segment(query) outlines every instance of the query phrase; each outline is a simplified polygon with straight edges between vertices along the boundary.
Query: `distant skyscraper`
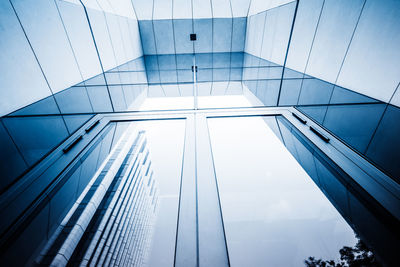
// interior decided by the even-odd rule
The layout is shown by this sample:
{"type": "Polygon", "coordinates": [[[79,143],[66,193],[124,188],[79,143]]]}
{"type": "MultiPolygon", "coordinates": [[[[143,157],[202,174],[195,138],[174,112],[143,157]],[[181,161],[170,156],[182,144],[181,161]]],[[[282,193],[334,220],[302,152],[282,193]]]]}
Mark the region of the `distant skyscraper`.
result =
{"type": "Polygon", "coordinates": [[[168,266],[185,267],[370,265],[397,266],[400,241],[400,0],[105,0],[0,0],[0,266],[168,266]]]}
{"type": "Polygon", "coordinates": [[[151,162],[144,132],[133,131],[133,133],[127,132],[121,139],[97,171],[74,205],[53,235],[37,260],[38,265],[64,266],[70,264],[84,266],[102,265],[111,266],[144,266],[148,256],[148,250],[153,228],[153,222],[156,216],[157,196],[157,187],[151,167],[151,162]]]}

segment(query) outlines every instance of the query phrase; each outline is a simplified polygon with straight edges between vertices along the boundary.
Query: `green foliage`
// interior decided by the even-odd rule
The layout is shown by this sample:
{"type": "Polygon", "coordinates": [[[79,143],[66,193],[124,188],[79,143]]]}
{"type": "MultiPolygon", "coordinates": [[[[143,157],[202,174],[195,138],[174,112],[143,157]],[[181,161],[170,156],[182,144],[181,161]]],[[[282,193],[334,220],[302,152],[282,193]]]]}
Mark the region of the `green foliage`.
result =
{"type": "Polygon", "coordinates": [[[306,260],[304,262],[307,267],[373,267],[371,266],[377,267],[381,266],[376,260],[372,251],[359,239],[357,244],[353,247],[348,247],[346,246],[339,250],[340,256],[340,261],[336,262],[333,260],[329,260],[315,259],[314,257],[310,257],[306,260]]]}

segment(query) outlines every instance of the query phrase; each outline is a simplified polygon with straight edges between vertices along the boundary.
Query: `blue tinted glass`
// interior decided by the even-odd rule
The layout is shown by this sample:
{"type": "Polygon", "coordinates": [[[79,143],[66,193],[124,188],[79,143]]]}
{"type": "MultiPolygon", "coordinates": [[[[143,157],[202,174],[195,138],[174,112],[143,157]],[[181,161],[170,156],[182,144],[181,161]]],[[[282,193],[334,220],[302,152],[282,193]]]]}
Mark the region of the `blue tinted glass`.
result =
{"type": "Polygon", "coordinates": [[[254,67],[246,67],[244,68],[243,69],[243,80],[256,80],[258,75],[258,68],[254,67]]]}
{"type": "Polygon", "coordinates": [[[208,81],[212,81],[213,77],[213,69],[198,69],[197,76],[197,81],[202,82],[208,81]]]}
{"type": "Polygon", "coordinates": [[[192,32],[192,20],[190,19],[175,19],[177,20],[173,20],[174,31],[175,41],[175,45],[176,53],[179,54],[189,53],[193,53],[193,42],[191,41],[190,40],[189,36],[192,32]]]}
{"type": "MultiPolygon", "coordinates": [[[[49,213],[48,222],[50,228],[55,228],[59,225],[68,211],[76,200],[78,196],[77,195],[77,190],[80,178],[81,171],[80,164],[75,164],[75,166],[67,173],[65,177],[66,181],[53,196],[51,196],[49,213]]],[[[54,229],[50,229],[51,232],[54,229]]]]}
{"type": "Polygon", "coordinates": [[[258,69],[258,79],[281,79],[282,73],[282,68],[280,67],[261,67],[259,68],[258,69]]]}
{"type": "Polygon", "coordinates": [[[244,83],[247,88],[254,94],[256,94],[257,88],[257,81],[245,81],[244,83]]]}
{"type": "Polygon", "coordinates": [[[155,40],[154,37],[153,25],[151,20],[139,20],[139,29],[140,29],[143,52],[146,55],[152,55],[156,54],[155,40]]]}
{"type": "Polygon", "coordinates": [[[280,105],[295,105],[297,104],[300,91],[302,82],[302,79],[284,79],[282,82],[282,86],[280,95],[279,104],[280,105]]]}
{"type": "Polygon", "coordinates": [[[230,53],[213,53],[212,56],[213,64],[213,68],[229,68],[230,66],[230,53]]]}
{"type": "MultiPolygon", "coordinates": [[[[178,54],[176,55],[177,67],[179,69],[191,69],[191,67],[193,64],[193,55],[189,54],[178,54]]],[[[200,68],[199,63],[197,63],[197,64],[200,68]]],[[[196,59],[197,61],[197,58],[196,59]]]]}
{"type": "Polygon", "coordinates": [[[125,111],[127,107],[127,103],[126,102],[124,93],[121,85],[113,85],[108,87],[110,92],[112,103],[115,111],[125,111]]]}
{"type": "MultiPolygon", "coordinates": [[[[190,70],[177,70],[178,80],[179,83],[186,82],[193,82],[193,72],[190,70]]],[[[198,76],[199,74],[204,72],[203,70],[199,70],[198,72],[198,76]]]]}
{"type": "Polygon", "coordinates": [[[280,80],[259,80],[257,86],[257,97],[262,101],[265,106],[276,106],[277,104],[277,100],[279,92],[280,84],[280,80]]]}
{"type": "Polygon", "coordinates": [[[284,75],[285,80],[287,78],[303,78],[304,74],[300,72],[296,71],[293,70],[289,68],[285,68],[284,75]]]}
{"type": "Polygon", "coordinates": [[[232,40],[232,19],[230,18],[215,18],[211,21],[213,21],[213,45],[212,49],[214,53],[223,52],[231,52],[232,40]]]}
{"type": "Polygon", "coordinates": [[[3,123],[0,122],[0,170],[2,178],[0,184],[0,192],[3,192],[4,189],[13,182],[15,178],[21,174],[27,167],[27,166],[23,159],[21,154],[18,152],[17,148],[3,126],[3,123]]]}
{"type": "Polygon", "coordinates": [[[16,144],[18,148],[21,152],[27,163],[31,166],[58,145],[58,144],[69,136],[66,126],[61,116],[43,116],[39,117],[11,117],[3,119],[4,123],[16,144]]]}
{"type": "Polygon", "coordinates": [[[130,61],[115,68],[115,71],[145,71],[145,67],[144,58],[146,57],[141,56],[141,57],[134,59],[130,61]]]}
{"type": "Polygon", "coordinates": [[[364,189],[355,184],[350,184],[351,178],[285,119],[278,117],[277,122],[270,119],[268,125],[274,125],[272,130],[265,126],[262,119],[257,117],[208,119],[208,124],[222,214],[225,228],[226,244],[230,253],[229,259],[232,265],[244,266],[279,266],[302,265],[309,257],[333,259],[339,259],[341,254],[345,251],[344,247],[361,246],[360,238],[378,255],[392,260],[396,258],[396,246],[398,239],[396,226],[388,227],[388,222],[397,224],[395,218],[388,219],[386,211],[378,205],[373,197],[366,195],[364,189]],[[324,239],[324,248],[314,245],[324,239]],[[281,143],[273,134],[278,134],[281,143]],[[266,237],[260,241],[259,235],[266,237]],[[293,162],[290,153],[297,161],[293,162]],[[250,178],[243,180],[245,176],[250,178]]]}
{"type": "Polygon", "coordinates": [[[369,158],[379,166],[381,167],[399,183],[400,183],[400,166],[399,162],[400,144],[399,135],[400,137],[400,109],[396,107],[390,105],[385,112],[382,119],[370,144],[366,152],[366,156],[369,158]]]}
{"type": "Polygon", "coordinates": [[[195,53],[196,66],[197,64],[198,68],[211,68],[213,67],[212,63],[213,59],[213,54],[209,53],[197,53],[196,55],[195,53]]]}
{"type": "Polygon", "coordinates": [[[156,55],[148,55],[144,56],[144,58],[145,63],[146,71],[158,70],[159,69],[158,64],[158,59],[156,55]]]}
{"type": "Polygon", "coordinates": [[[244,53],[244,57],[243,64],[244,67],[258,67],[260,63],[260,58],[257,57],[253,55],[246,53],[244,53]]]}
{"type": "Polygon", "coordinates": [[[324,120],[326,113],[328,107],[326,106],[300,106],[296,108],[298,109],[311,118],[315,121],[321,124],[324,120]]]}
{"type": "Polygon", "coordinates": [[[388,223],[387,219],[383,218],[384,211],[380,207],[376,208],[376,204],[372,198],[363,194],[363,190],[356,186],[348,186],[347,182],[352,180],[328,158],[323,154],[310,142],[284,119],[278,116],[277,120],[280,125],[278,135],[282,135],[285,146],[290,150],[292,154],[307,172],[313,180],[329,199],[335,207],[346,220],[351,222],[357,234],[366,242],[374,248],[374,252],[382,257],[389,262],[393,261],[397,261],[393,248],[393,244],[397,244],[398,240],[388,228],[388,223]],[[381,212],[376,212],[378,208],[381,212]]]}
{"type": "Polygon", "coordinates": [[[56,94],[55,95],[56,100],[59,106],[62,113],[84,113],[93,112],[89,98],[85,87],[72,87],[67,89],[56,94]]]}
{"type": "Polygon", "coordinates": [[[300,105],[317,104],[328,104],[333,89],[333,85],[331,84],[318,79],[304,79],[300,95],[298,104],[300,105]]]}
{"type": "Polygon", "coordinates": [[[241,81],[242,79],[242,72],[243,72],[241,68],[231,68],[230,71],[230,80],[235,81],[241,81]]]}
{"type": "Polygon", "coordinates": [[[160,77],[161,83],[177,83],[177,71],[175,70],[160,70],[160,77]]]}
{"type": "Polygon", "coordinates": [[[173,38],[173,29],[172,20],[153,20],[153,25],[156,44],[156,50],[157,54],[174,54],[175,52],[175,42],[173,38]]]}
{"type": "Polygon", "coordinates": [[[228,81],[229,79],[230,72],[229,68],[224,68],[218,69],[214,68],[213,71],[213,81],[228,81]]]}
{"type": "Polygon", "coordinates": [[[104,79],[104,75],[103,74],[99,74],[99,75],[93,77],[82,82],[83,83],[78,84],[79,86],[90,85],[104,85],[106,84],[104,79]]]}
{"type": "Polygon", "coordinates": [[[109,72],[105,73],[105,74],[107,82],[108,85],[119,84],[121,84],[122,80],[121,79],[120,73],[118,72],[109,72]]]}
{"type": "Polygon", "coordinates": [[[160,75],[159,71],[147,71],[147,77],[149,85],[151,83],[160,83],[160,75]]]}
{"type": "Polygon", "coordinates": [[[246,17],[243,17],[239,18],[233,18],[232,40],[232,52],[241,51],[239,52],[244,51],[246,32],[246,27],[247,19],[246,17]]]}
{"type": "Polygon", "coordinates": [[[49,96],[49,97],[43,99],[30,105],[16,111],[10,114],[11,115],[15,115],[19,116],[24,115],[33,115],[54,114],[59,114],[59,110],[53,96],[49,96]]]}
{"type": "Polygon", "coordinates": [[[236,52],[235,53],[231,53],[231,67],[234,68],[241,68],[243,67],[244,53],[236,52]]]}
{"type": "Polygon", "coordinates": [[[371,139],[373,134],[377,127],[385,108],[385,104],[366,104],[364,105],[347,105],[329,106],[324,120],[323,125],[333,133],[360,152],[364,153],[371,139]]]}
{"type": "Polygon", "coordinates": [[[368,97],[349,90],[338,86],[335,86],[332,95],[331,99],[329,104],[333,104],[352,103],[370,103],[379,102],[376,100],[368,97]]]}
{"type": "Polygon", "coordinates": [[[195,43],[194,42],[195,49],[195,53],[209,53],[213,52],[212,49],[212,42],[213,38],[212,34],[213,32],[212,19],[194,19],[193,21],[194,31],[197,35],[197,39],[195,43]]]}
{"type": "Polygon", "coordinates": [[[64,115],[63,117],[66,125],[69,132],[72,133],[74,132],[90,119],[93,115],[64,115]]]}
{"type": "Polygon", "coordinates": [[[159,69],[162,70],[174,70],[178,67],[177,66],[175,58],[175,55],[173,54],[169,55],[159,55],[158,58],[159,69]]]}
{"type": "Polygon", "coordinates": [[[87,89],[94,112],[109,112],[113,111],[110,98],[108,91],[108,88],[105,86],[88,86],[87,89]]]}

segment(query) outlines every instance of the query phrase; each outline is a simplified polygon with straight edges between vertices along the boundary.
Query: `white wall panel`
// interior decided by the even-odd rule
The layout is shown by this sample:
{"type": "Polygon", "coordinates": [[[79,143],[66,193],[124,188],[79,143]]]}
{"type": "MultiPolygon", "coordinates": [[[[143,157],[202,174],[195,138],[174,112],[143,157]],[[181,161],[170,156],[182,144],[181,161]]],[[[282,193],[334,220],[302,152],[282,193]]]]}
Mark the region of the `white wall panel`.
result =
{"type": "Polygon", "coordinates": [[[251,54],[255,56],[260,57],[263,37],[263,33],[266,16],[266,12],[263,12],[248,18],[248,24],[246,36],[246,43],[245,52],[251,54]]]}
{"type": "MultiPolygon", "coordinates": [[[[279,13],[277,8],[268,12],[264,12],[266,13],[264,31],[262,35],[263,36],[262,43],[261,51],[259,55],[261,56],[258,56],[269,61],[271,60],[272,52],[274,44],[274,37],[277,25],[277,21],[279,13]]],[[[261,34],[261,29],[263,28],[259,27],[255,27],[260,31],[258,34],[261,34]]]]}
{"type": "Polygon", "coordinates": [[[102,72],[99,59],[95,47],[86,16],[82,5],[63,1],[56,1],[58,6],[63,23],[65,27],[74,52],[82,75],[84,80],[91,78],[102,72]]]}
{"type": "Polygon", "coordinates": [[[249,12],[249,16],[254,15],[258,13],[262,12],[268,9],[268,7],[270,4],[271,0],[251,0],[251,3],[249,12]]]}
{"type": "Polygon", "coordinates": [[[191,19],[192,17],[192,0],[174,0],[173,3],[173,18],[176,19],[191,19]]]}
{"type": "Polygon", "coordinates": [[[119,17],[116,15],[111,13],[105,12],[106,20],[106,21],[108,28],[109,35],[111,39],[111,43],[113,48],[116,61],[117,65],[115,66],[121,65],[127,62],[126,56],[125,53],[124,45],[118,21],[119,17]]]}
{"type": "Polygon", "coordinates": [[[0,1],[0,92],[0,116],[7,114],[17,109],[51,95],[51,92],[42,74],[39,66],[37,62],[14,12],[9,1],[0,1]]]}
{"type": "Polygon", "coordinates": [[[134,55],[133,50],[134,52],[133,47],[131,35],[128,23],[128,18],[119,16],[119,23],[121,34],[122,39],[124,43],[124,46],[126,58],[127,61],[130,61],[135,58],[134,55]]]}
{"type": "Polygon", "coordinates": [[[305,1],[300,1],[298,8],[294,27],[291,39],[291,43],[289,49],[286,66],[297,71],[304,72],[311,47],[312,45],[314,33],[315,33],[323,2],[323,0],[309,0],[305,1]]]}
{"type": "Polygon", "coordinates": [[[252,15],[257,14],[261,12],[275,8],[286,4],[291,2],[295,2],[295,0],[252,0],[249,12],[249,16],[252,15]]]}
{"type": "Polygon", "coordinates": [[[366,3],[343,66],[338,79],[338,84],[341,86],[369,96],[387,102],[389,100],[398,84],[400,75],[400,51],[399,47],[400,41],[400,1],[394,0],[390,1],[368,0],[366,3]]]}
{"type": "Polygon", "coordinates": [[[203,18],[212,18],[212,8],[211,3],[210,1],[198,0],[193,0],[193,17],[194,19],[203,18]]]}
{"type": "Polygon", "coordinates": [[[332,83],[335,83],[342,63],[345,56],[346,51],[348,47],[362,8],[364,0],[354,0],[350,1],[346,0],[326,0],[322,11],[320,20],[315,37],[306,71],[306,73],[332,83]]]}
{"type": "Polygon", "coordinates": [[[88,8],[87,11],[90,21],[91,26],[100,57],[104,70],[105,71],[109,70],[117,66],[116,60],[114,54],[113,48],[111,42],[105,17],[104,12],[93,9],[88,8]]]}
{"type": "Polygon", "coordinates": [[[109,1],[109,3],[113,9],[115,13],[119,15],[130,19],[136,19],[136,17],[131,0],[111,0],[113,1],[109,1]]]}
{"type": "MultiPolygon", "coordinates": [[[[87,8],[94,9],[100,11],[102,11],[101,6],[100,8],[99,4],[97,0],[81,0],[85,7],[87,8]]],[[[74,3],[77,3],[76,0],[72,0],[76,2],[74,3]]],[[[80,0],[78,0],[79,3],[80,0]]]]}
{"type": "Polygon", "coordinates": [[[172,0],[154,0],[154,7],[153,20],[168,19],[172,19],[172,11],[173,5],[172,0]]]}
{"type": "Polygon", "coordinates": [[[277,11],[278,14],[276,20],[276,25],[274,34],[273,38],[273,47],[271,56],[269,60],[283,66],[285,58],[291,30],[293,21],[293,19],[296,3],[292,2],[279,8],[269,10],[267,13],[267,18],[269,13],[277,11]]]}
{"type": "Polygon", "coordinates": [[[212,6],[212,7],[213,18],[228,18],[232,17],[232,8],[230,2],[230,0],[211,0],[212,6]]]}
{"type": "Polygon", "coordinates": [[[251,17],[247,17],[246,30],[245,44],[244,48],[244,52],[249,53],[251,52],[249,51],[253,51],[254,42],[250,41],[253,37],[254,39],[254,29],[252,26],[254,23],[254,16],[249,16],[251,17]]]}
{"type": "Polygon", "coordinates": [[[96,0],[96,1],[100,7],[103,11],[108,13],[117,14],[114,11],[114,10],[110,4],[111,3],[107,0],[96,0]]]}
{"type": "Polygon", "coordinates": [[[128,23],[131,35],[133,54],[133,58],[137,58],[143,56],[143,52],[141,38],[139,30],[139,24],[137,20],[135,19],[128,19],[128,23]]]}
{"type": "Polygon", "coordinates": [[[391,104],[393,105],[400,106],[400,95],[399,84],[396,90],[390,103],[391,104]]]}
{"type": "Polygon", "coordinates": [[[251,0],[229,0],[231,1],[233,17],[246,17],[249,9],[251,0]]]}
{"type": "Polygon", "coordinates": [[[12,1],[18,16],[30,42],[53,92],[57,92],[76,84],[83,80],[82,79],[70,45],[56,6],[55,1],[41,0],[16,0],[12,1]]]}
{"type": "Polygon", "coordinates": [[[152,19],[153,11],[153,1],[151,0],[150,1],[144,0],[146,1],[140,0],[131,0],[138,19],[139,20],[150,20],[152,19]]]}

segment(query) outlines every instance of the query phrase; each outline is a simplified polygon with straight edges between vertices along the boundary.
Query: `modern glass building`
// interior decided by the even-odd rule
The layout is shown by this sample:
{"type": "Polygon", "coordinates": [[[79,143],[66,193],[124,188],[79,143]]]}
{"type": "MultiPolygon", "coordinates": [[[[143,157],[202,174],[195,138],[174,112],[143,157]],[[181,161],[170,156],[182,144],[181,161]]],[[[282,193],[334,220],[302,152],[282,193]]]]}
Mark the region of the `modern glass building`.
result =
{"type": "Polygon", "coordinates": [[[399,266],[400,237],[400,1],[394,0],[2,0],[0,7],[0,266],[296,266],[399,266]]]}

